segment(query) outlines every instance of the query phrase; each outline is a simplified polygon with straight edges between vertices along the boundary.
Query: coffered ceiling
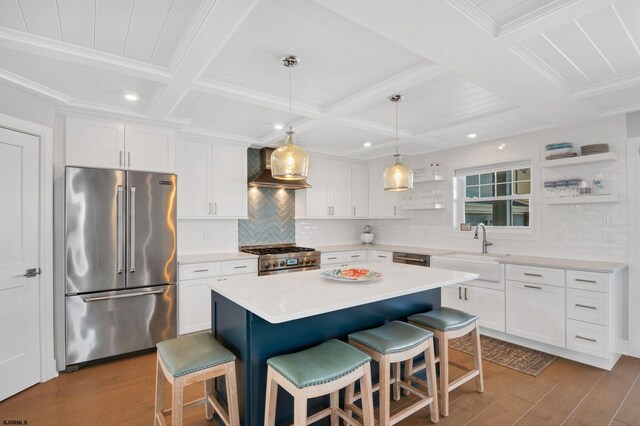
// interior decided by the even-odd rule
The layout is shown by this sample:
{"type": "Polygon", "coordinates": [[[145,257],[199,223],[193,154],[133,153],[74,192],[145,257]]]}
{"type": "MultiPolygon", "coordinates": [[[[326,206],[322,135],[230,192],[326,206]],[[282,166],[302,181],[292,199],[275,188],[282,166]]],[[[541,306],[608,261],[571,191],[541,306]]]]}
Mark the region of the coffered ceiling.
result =
{"type": "Polygon", "coordinates": [[[389,155],[394,150],[395,108],[386,97],[401,92],[407,98],[399,105],[400,151],[407,154],[424,153],[554,126],[640,109],[640,1],[636,0],[309,0],[0,0],[0,84],[11,84],[36,93],[62,105],[106,111],[163,122],[188,132],[255,146],[280,144],[285,130],[274,130],[274,123],[289,123],[289,71],[280,64],[280,57],[295,53],[302,61],[292,72],[293,98],[293,126],[300,144],[313,151],[367,159],[389,155]],[[135,91],[142,96],[136,104],[124,101],[122,91],[135,91]],[[476,140],[465,137],[470,132],[478,133],[476,140]]]}

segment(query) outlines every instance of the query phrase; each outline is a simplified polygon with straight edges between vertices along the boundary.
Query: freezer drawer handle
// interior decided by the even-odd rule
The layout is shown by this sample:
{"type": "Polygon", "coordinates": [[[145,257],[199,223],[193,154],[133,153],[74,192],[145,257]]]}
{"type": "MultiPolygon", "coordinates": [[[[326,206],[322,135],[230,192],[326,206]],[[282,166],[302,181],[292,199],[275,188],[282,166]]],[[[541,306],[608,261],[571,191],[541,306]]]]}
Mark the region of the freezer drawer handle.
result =
{"type": "Polygon", "coordinates": [[[395,259],[393,260],[403,260],[415,262],[424,263],[427,261],[424,259],[407,257],[397,256],[393,258],[395,259]]]}
{"type": "Polygon", "coordinates": [[[158,290],[143,292],[133,293],[118,295],[109,296],[91,297],[84,297],[82,301],[86,302],[102,301],[105,300],[118,299],[134,297],[161,294],[165,292],[162,288],[158,290]]]}
{"type": "Polygon", "coordinates": [[[525,276],[540,277],[542,277],[542,275],[538,274],[528,273],[524,273],[525,276]]]}
{"type": "Polygon", "coordinates": [[[135,272],[135,249],[136,245],[135,241],[136,225],[136,209],[135,211],[136,203],[136,187],[132,186],[130,190],[130,251],[130,271],[131,273],[135,272]]]}
{"type": "Polygon", "coordinates": [[[596,284],[596,281],[594,280],[589,280],[576,278],[575,281],[578,282],[582,282],[587,283],[596,284]]]}
{"type": "Polygon", "coordinates": [[[577,335],[575,335],[575,339],[576,338],[588,341],[595,343],[598,341],[595,339],[585,337],[577,335]]]}
{"type": "Polygon", "coordinates": [[[536,286],[526,285],[525,283],[524,287],[527,288],[533,289],[542,290],[542,287],[536,286]]]}
{"type": "Polygon", "coordinates": [[[596,310],[597,308],[598,307],[591,306],[580,304],[575,304],[576,307],[584,308],[589,309],[596,310]]]}

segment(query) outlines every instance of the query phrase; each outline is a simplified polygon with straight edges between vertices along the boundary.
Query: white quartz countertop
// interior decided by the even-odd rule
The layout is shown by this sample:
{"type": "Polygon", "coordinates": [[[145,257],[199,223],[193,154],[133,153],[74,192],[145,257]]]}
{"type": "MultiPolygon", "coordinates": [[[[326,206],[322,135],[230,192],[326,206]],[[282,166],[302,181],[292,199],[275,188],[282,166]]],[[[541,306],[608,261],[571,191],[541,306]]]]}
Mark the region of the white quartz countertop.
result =
{"type": "Polygon", "coordinates": [[[336,282],[321,277],[319,270],[255,277],[238,278],[232,281],[213,282],[209,285],[211,289],[242,307],[272,323],[280,323],[335,311],[454,284],[469,281],[477,278],[478,274],[393,263],[358,264],[358,268],[366,268],[383,274],[382,278],[375,281],[355,283],[336,282]]]}
{"type": "Polygon", "coordinates": [[[457,250],[445,249],[437,249],[433,248],[382,244],[351,244],[349,245],[315,246],[315,249],[323,253],[327,253],[343,251],[368,250],[375,250],[395,252],[400,252],[418,254],[431,255],[429,256],[454,253],[457,250]]]}
{"type": "Polygon", "coordinates": [[[224,261],[237,260],[256,259],[259,257],[255,255],[242,252],[224,252],[220,253],[206,253],[202,254],[180,255],[178,257],[178,262],[182,264],[205,263],[209,262],[224,261]]]}

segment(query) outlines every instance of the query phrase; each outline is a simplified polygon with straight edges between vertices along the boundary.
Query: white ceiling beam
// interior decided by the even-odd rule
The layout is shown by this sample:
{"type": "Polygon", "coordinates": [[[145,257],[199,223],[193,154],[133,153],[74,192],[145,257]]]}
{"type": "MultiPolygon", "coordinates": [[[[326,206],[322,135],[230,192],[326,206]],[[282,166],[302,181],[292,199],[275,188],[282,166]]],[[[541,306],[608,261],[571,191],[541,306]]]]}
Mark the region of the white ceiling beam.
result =
{"type": "MultiPolygon", "coordinates": [[[[396,132],[395,127],[390,126],[367,120],[344,117],[336,117],[333,121],[337,123],[351,128],[376,134],[395,138],[396,132]]],[[[406,138],[412,136],[412,132],[398,128],[398,134],[399,138],[406,138]]]]}
{"type": "Polygon", "coordinates": [[[173,76],[164,68],[157,66],[79,46],[69,44],[55,40],[45,38],[0,27],[0,47],[6,48],[36,55],[103,70],[138,78],[149,80],[160,83],[169,83],[173,76]]]}
{"type": "Polygon", "coordinates": [[[20,88],[26,89],[36,94],[57,102],[67,104],[71,102],[73,98],[39,83],[35,82],[3,69],[0,69],[0,79],[20,88]]]}
{"type": "Polygon", "coordinates": [[[185,51],[180,62],[175,67],[174,78],[163,90],[149,110],[149,114],[153,119],[162,120],[169,116],[185,95],[195,79],[199,77],[255,7],[259,0],[217,0],[208,11],[206,18],[202,21],[200,29],[194,37],[189,47],[185,51]]]}
{"type": "Polygon", "coordinates": [[[357,2],[347,2],[340,0],[321,0],[321,5],[350,20],[451,70],[462,77],[527,110],[553,123],[559,124],[588,120],[596,117],[595,113],[564,90],[548,79],[499,42],[489,31],[472,21],[449,3],[439,0],[402,0],[391,2],[384,0],[370,0],[364,8],[357,2]]]}

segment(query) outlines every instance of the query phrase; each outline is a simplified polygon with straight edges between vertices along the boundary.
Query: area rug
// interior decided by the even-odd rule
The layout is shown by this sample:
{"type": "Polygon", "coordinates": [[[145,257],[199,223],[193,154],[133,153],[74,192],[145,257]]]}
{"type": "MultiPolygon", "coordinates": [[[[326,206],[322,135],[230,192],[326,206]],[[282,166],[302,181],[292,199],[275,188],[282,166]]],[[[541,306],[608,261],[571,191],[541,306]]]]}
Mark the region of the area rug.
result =
{"type": "MultiPolygon", "coordinates": [[[[482,359],[534,376],[537,376],[552,363],[558,358],[549,354],[486,336],[481,336],[482,359]]],[[[473,354],[472,347],[471,334],[450,341],[449,347],[469,354],[473,354]]]]}

